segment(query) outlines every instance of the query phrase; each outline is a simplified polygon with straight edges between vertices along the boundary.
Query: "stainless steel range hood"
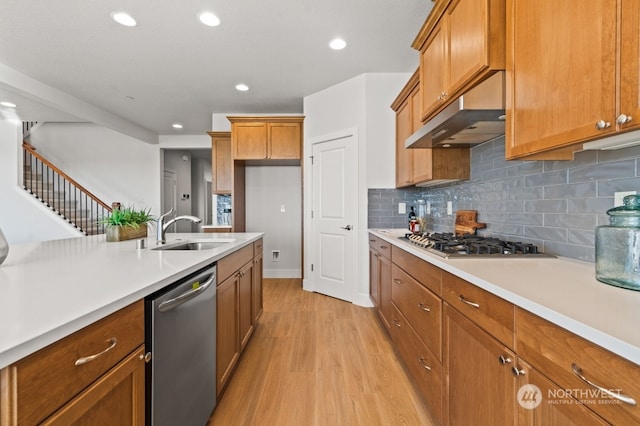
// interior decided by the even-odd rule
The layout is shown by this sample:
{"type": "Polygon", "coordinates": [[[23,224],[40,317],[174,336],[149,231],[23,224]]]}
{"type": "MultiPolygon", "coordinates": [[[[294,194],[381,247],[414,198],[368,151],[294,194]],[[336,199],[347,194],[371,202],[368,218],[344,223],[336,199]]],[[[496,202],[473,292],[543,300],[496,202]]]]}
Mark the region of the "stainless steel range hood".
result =
{"type": "Polygon", "coordinates": [[[482,143],[503,135],[505,131],[505,107],[504,72],[498,72],[457,99],[449,105],[408,138],[405,143],[405,148],[427,148],[468,147],[482,143]]]}

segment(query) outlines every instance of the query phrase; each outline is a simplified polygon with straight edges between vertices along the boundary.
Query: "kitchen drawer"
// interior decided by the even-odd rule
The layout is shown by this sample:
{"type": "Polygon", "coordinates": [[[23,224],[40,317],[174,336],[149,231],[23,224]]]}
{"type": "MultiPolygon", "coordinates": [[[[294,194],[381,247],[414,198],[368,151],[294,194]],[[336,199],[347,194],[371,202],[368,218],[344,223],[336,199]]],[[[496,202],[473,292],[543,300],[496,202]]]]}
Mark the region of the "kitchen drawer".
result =
{"type": "Polygon", "coordinates": [[[391,293],[391,298],[396,307],[404,316],[420,338],[426,345],[436,356],[439,361],[441,361],[442,302],[440,298],[423,286],[401,269],[395,265],[392,266],[391,293]]]}
{"type": "Polygon", "coordinates": [[[254,255],[254,245],[248,245],[221,259],[217,263],[217,284],[219,285],[230,276],[242,268],[245,264],[253,259],[254,255]]]}
{"type": "Polygon", "coordinates": [[[21,360],[9,368],[14,368],[17,379],[17,390],[16,395],[18,419],[18,424],[37,424],[88,386],[136,349],[144,343],[144,305],[142,300],[132,304],[21,360]],[[79,359],[97,354],[101,355],[80,365],[74,365],[79,359]]]}
{"type": "Polygon", "coordinates": [[[391,244],[380,238],[369,233],[369,243],[370,247],[374,249],[387,258],[391,259],[391,244]]]}
{"type": "Polygon", "coordinates": [[[256,240],[253,244],[254,249],[253,250],[254,257],[258,256],[258,255],[263,253],[263,239],[256,240]]]}
{"type": "Polygon", "coordinates": [[[442,288],[442,270],[435,266],[393,245],[392,252],[392,261],[419,282],[428,288],[436,294],[441,296],[442,288]]]}
{"type": "Polygon", "coordinates": [[[410,374],[410,378],[417,388],[427,406],[430,413],[438,424],[442,424],[442,394],[443,388],[442,365],[439,361],[422,342],[397,308],[393,306],[390,333],[398,353],[410,374]]]}
{"type": "Polygon", "coordinates": [[[627,425],[640,423],[640,367],[570,332],[520,308],[516,308],[516,341],[518,355],[563,388],[574,390],[574,396],[584,401],[585,405],[613,424],[627,425]],[[574,364],[581,369],[581,374],[594,384],[632,398],[636,401],[636,406],[608,397],[579,378],[572,368],[574,364]]]}
{"type": "Polygon", "coordinates": [[[470,319],[510,349],[514,349],[514,305],[470,283],[447,272],[443,272],[443,290],[442,297],[448,304],[470,319]]]}

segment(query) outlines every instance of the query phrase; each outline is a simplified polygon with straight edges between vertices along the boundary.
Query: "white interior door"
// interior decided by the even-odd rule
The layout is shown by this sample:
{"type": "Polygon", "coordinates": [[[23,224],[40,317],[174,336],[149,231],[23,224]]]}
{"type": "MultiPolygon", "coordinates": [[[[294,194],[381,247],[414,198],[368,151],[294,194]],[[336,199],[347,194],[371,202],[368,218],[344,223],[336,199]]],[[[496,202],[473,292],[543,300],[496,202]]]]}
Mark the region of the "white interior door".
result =
{"type": "Polygon", "coordinates": [[[317,292],[348,301],[353,302],[357,289],[357,230],[358,208],[357,191],[358,179],[357,136],[348,133],[345,136],[312,144],[313,164],[312,168],[313,202],[313,262],[313,288],[317,292]]]}

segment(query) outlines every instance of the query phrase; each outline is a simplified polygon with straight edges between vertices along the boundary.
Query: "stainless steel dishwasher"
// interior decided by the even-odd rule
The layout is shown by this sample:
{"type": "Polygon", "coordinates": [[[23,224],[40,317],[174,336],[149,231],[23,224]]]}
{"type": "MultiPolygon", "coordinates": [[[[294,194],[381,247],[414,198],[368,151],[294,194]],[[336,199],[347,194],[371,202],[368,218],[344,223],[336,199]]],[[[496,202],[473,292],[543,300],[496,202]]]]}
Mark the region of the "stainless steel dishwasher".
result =
{"type": "Polygon", "coordinates": [[[158,292],[147,297],[145,305],[146,329],[146,348],[153,354],[147,368],[147,424],[155,426],[172,425],[205,425],[216,404],[216,265],[214,264],[158,292]]]}

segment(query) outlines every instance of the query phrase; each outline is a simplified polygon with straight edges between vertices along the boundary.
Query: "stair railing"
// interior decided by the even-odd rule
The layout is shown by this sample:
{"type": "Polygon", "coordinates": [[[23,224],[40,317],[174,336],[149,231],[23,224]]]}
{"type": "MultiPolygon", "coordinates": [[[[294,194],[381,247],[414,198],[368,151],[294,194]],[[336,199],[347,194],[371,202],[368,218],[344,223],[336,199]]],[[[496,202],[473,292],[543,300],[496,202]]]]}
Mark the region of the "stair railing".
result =
{"type": "Polygon", "coordinates": [[[23,143],[23,187],[43,203],[53,210],[86,235],[105,234],[106,225],[98,223],[102,219],[108,216],[113,209],[81,185],[35,151],[34,147],[27,143],[23,143]]]}

